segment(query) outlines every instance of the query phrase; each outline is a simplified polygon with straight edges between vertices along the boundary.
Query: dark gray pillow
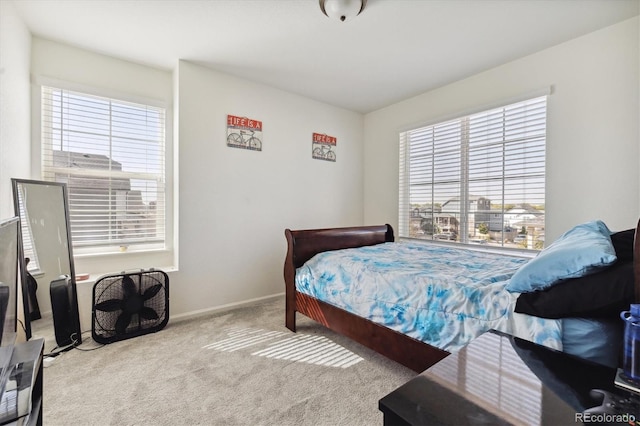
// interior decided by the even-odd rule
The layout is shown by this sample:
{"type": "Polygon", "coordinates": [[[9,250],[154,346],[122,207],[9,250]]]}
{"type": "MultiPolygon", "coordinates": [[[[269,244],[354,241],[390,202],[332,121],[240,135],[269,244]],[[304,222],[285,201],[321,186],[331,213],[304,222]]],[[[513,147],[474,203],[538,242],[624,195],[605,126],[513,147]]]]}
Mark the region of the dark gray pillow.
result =
{"type": "Polygon", "coordinates": [[[629,308],[629,304],[634,302],[634,274],[632,261],[619,261],[602,271],[583,277],[565,280],[545,290],[521,294],[518,298],[516,303],[515,312],[546,318],[556,319],[570,317],[618,318],[620,312],[629,308]]]}
{"type": "Polygon", "coordinates": [[[616,255],[619,261],[629,261],[633,260],[635,228],[631,229],[613,233],[610,237],[616,253],[616,255]]]}

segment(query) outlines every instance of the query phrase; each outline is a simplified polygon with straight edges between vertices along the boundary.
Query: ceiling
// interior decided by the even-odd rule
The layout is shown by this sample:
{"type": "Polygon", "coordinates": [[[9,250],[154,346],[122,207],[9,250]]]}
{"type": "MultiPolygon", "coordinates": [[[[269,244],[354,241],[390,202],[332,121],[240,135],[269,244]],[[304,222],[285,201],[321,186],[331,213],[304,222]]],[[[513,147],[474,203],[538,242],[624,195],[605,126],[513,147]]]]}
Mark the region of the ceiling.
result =
{"type": "Polygon", "coordinates": [[[170,70],[182,59],[357,112],[366,113],[635,16],[640,13],[640,0],[369,0],[362,14],[348,22],[333,21],[321,13],[318,0],[14,0],[15,9],[34,35],[123,59],[170,70]]]}

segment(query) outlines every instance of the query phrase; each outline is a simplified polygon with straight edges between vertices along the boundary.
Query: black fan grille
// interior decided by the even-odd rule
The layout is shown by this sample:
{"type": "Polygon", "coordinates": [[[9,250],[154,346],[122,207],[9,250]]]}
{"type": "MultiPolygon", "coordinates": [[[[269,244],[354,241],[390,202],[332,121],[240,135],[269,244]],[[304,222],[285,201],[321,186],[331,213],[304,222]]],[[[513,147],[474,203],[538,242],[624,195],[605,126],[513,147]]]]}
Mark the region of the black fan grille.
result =
{"type": "Polygon", "coordinates": [[[92,332],[94,340],[104,343],[120,340],[159,330],[165,326],[168,320],[168,278],[163,271],[148,271],[144,272],[107,276],[97,281],[93,290],[93,319],[92,332]]]}

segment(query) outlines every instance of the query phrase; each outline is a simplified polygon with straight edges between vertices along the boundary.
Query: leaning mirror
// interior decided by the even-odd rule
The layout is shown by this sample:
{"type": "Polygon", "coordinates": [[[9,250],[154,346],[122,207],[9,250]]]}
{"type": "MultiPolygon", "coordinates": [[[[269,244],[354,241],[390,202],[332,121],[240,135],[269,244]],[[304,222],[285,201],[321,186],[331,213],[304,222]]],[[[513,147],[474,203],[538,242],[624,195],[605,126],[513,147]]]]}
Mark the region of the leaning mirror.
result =
{"type": "Polygon", "coordinates": [[[25,320],[29,319],[31,323],[29,329],[34,335],[37,329],[46,335],[48,330],[53,332],[58,347],[81,344],[81,334],[78,307],[66,183],[19,179],[12,179],[15,214],[21,218],[22,228],[22,251],[21,256],[26,266],[23,270],[23,282],[31,283],[28,287],[28,294],[24,295],[28,311],[25,315],[25,320]]]}

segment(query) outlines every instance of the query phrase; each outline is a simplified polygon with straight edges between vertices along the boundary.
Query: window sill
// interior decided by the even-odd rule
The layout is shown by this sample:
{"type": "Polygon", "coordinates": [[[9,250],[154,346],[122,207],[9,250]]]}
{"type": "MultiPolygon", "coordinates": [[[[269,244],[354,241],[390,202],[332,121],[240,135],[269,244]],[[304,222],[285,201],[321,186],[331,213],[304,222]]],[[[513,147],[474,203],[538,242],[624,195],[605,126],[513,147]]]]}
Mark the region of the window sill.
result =
{"type": "Polygon", "coordinates": [[[88,279],[78,280],[76,278],[76,286],[83,286],[90,285],[92,286],[101,278],[108,275],[116,275],[124,273],[132,273],[144,271],[155,270],[164,272],[168,274],[169,273],[177,272],[178,268],[171,266],[169,267],[154,268],[144,269],[132,269],[121,271],[116,271],[109,273],[90,273],[88,279]]]}
{"type": "Polygon", "coordinates": [[[138,255],[143,255],[166,254],[171,253],[171,251],[163,248],[156,249],[127,249],[116,251],[88,252],[84,252],[80,250],[74,252],[74,258],[79,259],[85,258],[100,257],[115,256],[138,255]]]}
{"type": "Polygon", "coordinates": [[[75,267],[75,271],[77,275],[84,273],[90,274],[91,278],[98,275],[103,275],[115,272],[126,271],[136,271],[153,269],[164,270],[177,270],[178,265],[177,260],[173,251],[161,249],[161,250],[135,251],[87,254],[74,255],[75,267]]]}
{"type": "Polygon", "coordinates": [[[541,250],[524,249],[504,247],[475,244],[469,244],[454,242],[448,242],[440,240],[430,240],[417,238],[399,237],[396,239],[411,242],[415,242],[463,249],[468,250],[481,251],[514,256],[528,258],[535,258],[541,250]]]}

